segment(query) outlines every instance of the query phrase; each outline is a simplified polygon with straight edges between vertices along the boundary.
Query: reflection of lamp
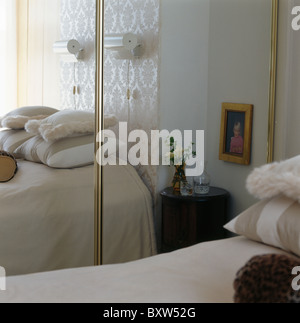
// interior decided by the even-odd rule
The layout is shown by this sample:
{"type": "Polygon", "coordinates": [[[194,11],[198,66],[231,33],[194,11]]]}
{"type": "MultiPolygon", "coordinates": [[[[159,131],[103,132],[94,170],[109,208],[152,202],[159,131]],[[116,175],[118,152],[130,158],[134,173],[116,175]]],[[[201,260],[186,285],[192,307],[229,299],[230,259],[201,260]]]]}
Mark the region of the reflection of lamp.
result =
{"type": "Polygon", "coordinates": [[[77,40],[71,39],[73,40],[63,41],[58,41],[53,44],[53,49],[54,53],[56,53],[62,55],[63,60],[69,62],[78,62],[78,60],[82,60],[83,58],[83,50],[84,50],[80,44],[77,40]]]}
{"type": "Polygon", "coordinates": [[[109,50],[121,52],[125,53],[127,52],[131,52],[134,57],[140,57],[142,54],[142,45],[138,42],[138,38],[135,34],[129,33],[125,34],[116,34],[106,35],[104,39],[104,48],[108,49],[109,50]]]}

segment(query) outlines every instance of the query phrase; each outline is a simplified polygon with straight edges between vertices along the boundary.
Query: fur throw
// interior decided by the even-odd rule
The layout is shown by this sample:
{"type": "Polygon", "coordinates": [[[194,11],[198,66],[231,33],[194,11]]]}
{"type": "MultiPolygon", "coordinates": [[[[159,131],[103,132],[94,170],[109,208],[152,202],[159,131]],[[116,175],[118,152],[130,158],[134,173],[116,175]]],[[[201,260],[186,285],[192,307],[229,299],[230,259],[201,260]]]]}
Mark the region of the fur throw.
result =
{"type": "Polygon", "coordinates": [[[117,118],[114,115],[110,114],[108,115],[104,115],[104,125],[105,129],[107,129],[115,126],[118,122],[117,118]]]}
{"type": "Polygon", "coordinates": [[[30,133],[35,134],[40,134],[44,140],[48,142],[57,140],[63,138],[70,137],[74,135],[86,134],[90,134],[94,132],[95,125],[94,121],[86,121],[80,122],[76,121],[68,123],[58,125],[54,126],[49,123],[42,123],[37,120],[33,120],[28,122],[25,126],[25,130],[30,133]]]}
{"type": "MultiPolygon", "coordinates": [[[[80,111],[75,111],[63,110],[51,116],[46,119],[40,120],[31,120],[26,123],[25,128],[26,131],[34,135],[41,135],[44,140],[48,142],[55,141],[64,138],[74,136],[90,134],[94,133],[95,129],[95,118],[94,114],[86,112],[80,111]]],[[[113,127],[117,122],[117,118],[113,115],[105,115],[104,120],[105,128],[113,127]]]]}
{"type": "Polygon", "coordinates": [[[26,123],[31,120],[41,120],[47,118],[48,116],[43,115],[33,116],[31,117],[18,115],[16,116],[7,116],[0,120],[0,123],[1,127],[6,128],[8,128],[18,130],[24,129],[26,123]]]}
{"type": "Polygon", "coordinates": [[[259,199],[271,198],[282,194],[289,198],[296,200],[300,203],[300,155],[285,161],[268,164],[256,169],[251,173],[247,179],[246,183],[246,187],[250,194],[259,199]]]}

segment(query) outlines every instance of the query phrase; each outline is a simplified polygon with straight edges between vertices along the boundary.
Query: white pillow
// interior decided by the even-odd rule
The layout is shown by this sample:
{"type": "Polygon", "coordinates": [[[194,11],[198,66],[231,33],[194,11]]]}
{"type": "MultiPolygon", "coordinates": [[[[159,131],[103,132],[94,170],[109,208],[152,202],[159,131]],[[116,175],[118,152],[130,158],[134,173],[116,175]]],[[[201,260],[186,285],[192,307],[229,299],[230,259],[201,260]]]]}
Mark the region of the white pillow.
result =
{"type": "Polygon", "coordinates": [[[115,126],[118,122],[118,121],[115,115],[109,114],[105,115],[104,116],[104,128],[107,129],[115,126]]]}
{"type": "Polygon", "coordinates": [[[0,150],[3,150],[9,153],[14,155],[14,157],[18,158],[19,156],[15,154],[14,153],[14,152],[18,147],[31,138],[32,138],[32,135],[23,130],[13,130],[8,129],[4,130],[0,130],[0,150]]]}
{"type": "Polygon", "coordinates": [[[25,124],[30,120],[43,119],[59,111],[58,110],[49,107],[39,106],[30,106],[32,107],[27,106],[29,107],[24,107],[16,109],[8,113],[0,119],[0,127],[5,128],[15,129],[16,130],[20,129],[24,129],[25,124]]]}
{"type": "MultiPolygon", "coordinates": [[[[25,126],[26,132],[36,135],[41,135],[45,141],[54,141],[63,138],[70,137],[76,135],[84,135],[94,133],[95,129],[95,114],[91,112],[83,111],[63,110],[43,120],[33,120],[28,122],[25,126]]],[[[113,115],[105,115],[104,118],[105,127],[113,127],[117,122],[117,118],[113,115]]]]}
{"type": "Polygon", "coordinates": [[[249,176],[246,182],[246,186],[250,194],[257,198],[261,199],[270,198],[277,196],[281,194],[300,202],[300,155],[293,158],[280,162],[271,163],[255,169],[249,176]]]}
{"type": "MultiPolygon", "coordinates": [[[[97,160],[100,164],[105,164],[109,163],[111,165],[116,165],[117,161],[117,159],[121,160],[120,151],[125,149],[127,152],[128,146],[126,143],[117,139],[113,131],[105,129],[103,133],[103,139],[106,138],[103,143],[103,145],[100,145],[99,149],[96,154],[97,160]]],[[[97,138],[97,142],[100,142],[100,135],[98,134],[97,138]]]]}
{"type": "Polygon", "coordinates": [[[27,141],[15,150],[15,154],[29,161],[40,163],[47,165],[54,168],[75,168],[89,165],[94,163],[94,135],[82,136],[65,138],[52,142],[45,142],[41,136],[36,136],[27,141]]]}
{"type": "Polygon", "coordinates": [[[33,120],[26,123],[25,128],[27,132],[36,135],[41,135],[45,141],[49,142],[64,138],[69,137],[76,135],[90,134],[94,133],[95,125],[95,114],[91,112],[84,111],[66,110],[62,110],[52,115],[45,119],[41,120],[33,120]]]}
{"type": "Polygon", "coordinates": [[[267,244],[295,254],[300,256],[300,204],[296,201],[285,196],[280,195],[271,199],[266,199],[261,201],[248,209],[236,218],[223,227],[228,230],[239,235],[243,235],[249,239],[267,244]]]}

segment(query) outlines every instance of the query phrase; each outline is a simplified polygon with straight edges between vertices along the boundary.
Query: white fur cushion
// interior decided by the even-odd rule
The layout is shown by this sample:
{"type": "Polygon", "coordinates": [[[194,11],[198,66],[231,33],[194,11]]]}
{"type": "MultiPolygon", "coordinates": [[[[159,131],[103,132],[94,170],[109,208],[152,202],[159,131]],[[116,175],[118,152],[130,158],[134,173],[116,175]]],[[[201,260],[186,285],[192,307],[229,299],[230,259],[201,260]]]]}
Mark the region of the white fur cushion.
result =
{"type": "Polygon", "coordinates": [[[40,120],[44,119],[48,117],[47,115],[41,115],[32,117],[20,116],[9,116],[3,119],[1,123],[3,128],[8,128],[16,130],[23,130],[26,123],[31,120],[40,120]]]}
{"type": "Polygon", "coordinates": [[[116,119],[115,115],[109,114],[105,115],[104,116],[104,125],[105,129],[107,129],[115,126],[118,122],[117,117],[116,119]]]}
{"type": "Polygon", "coordinates": [[[300,155],[293,158],[280,162],[276,162],[269,164],[263,166],[254,170],[249,176],[246,182],[246,186],[250,194],[257,198],[261,199],[270,198],[277,196],[281,194],[292,199],[296,200],[300,203],[300,155]]]}
{"type": "Polygon", "coordinates": [[[90,134],[94,133],[95,125],[95,114],[91,112],[83,111],[66,110],[62,110],[47,118],[42,120],[33,120],[28,122],[25,126],[25,130],[29,133],[36,135],[41,135],[45,141],[49,142],[64,138],[69,137],[76,135],[90,134]]]}
{"type": "Polygon", "coordinates": [[[10,112],[1,118],[0,119],[0,127],[13,129],[15,130],[24,129],[25,124],[30,120],[40,120],[45,118],[59,111],[58,110],[49,107],[39,106],[27,106],[29,107],[24,107],[16,109],[10,112]]]}
{"type": "MultiPolygon", "coordinates": [[[[58,140],[63,138],[70,137],[78,135],[83,135],[90,134],[94,133],[95,129],[95,114],[91,112],[83,111],[66,110],[62,110],[47,118],[42,120],[33,120],[26,123],[25,128],[27,132],[36,135],[41,135],[44,140],[48,142],[58,140]]],[[[117,119],[112,115],[106,115],[104,118],[105,127],[112,127],[117,123],[117,119]]]]}

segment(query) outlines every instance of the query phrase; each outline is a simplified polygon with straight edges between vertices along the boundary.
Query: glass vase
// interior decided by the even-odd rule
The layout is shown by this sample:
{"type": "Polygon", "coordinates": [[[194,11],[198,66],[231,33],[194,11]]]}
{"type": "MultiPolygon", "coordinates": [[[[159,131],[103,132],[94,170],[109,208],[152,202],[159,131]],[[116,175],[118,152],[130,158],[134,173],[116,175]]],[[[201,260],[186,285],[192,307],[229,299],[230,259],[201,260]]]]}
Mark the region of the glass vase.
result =
{"type": "Polygon", "coordinates": [[[174,192],[180,193],[181,182],[184,181],[186,181],[185,168],[186,165],[185,164],[183,165],[176,165],[175,168],[175,172],[172,183],[173,188],[174,192]]]}
{"type": "Polygon", "coordinates": [[[180,186],[180,194],[183,196],[192,196],[193,194],[193,184],[192,184],[187,180],[182,180],[180,186]]]}
{"type": "Polygon", "coordinates": [[[204,169],[203,173],[199,176],[194,178],[194,193],[200,195],[204,195],[209,193],[210,189],[210,176],[205,169],[204,169]]]}

